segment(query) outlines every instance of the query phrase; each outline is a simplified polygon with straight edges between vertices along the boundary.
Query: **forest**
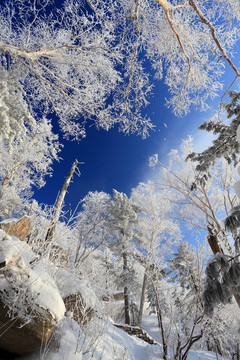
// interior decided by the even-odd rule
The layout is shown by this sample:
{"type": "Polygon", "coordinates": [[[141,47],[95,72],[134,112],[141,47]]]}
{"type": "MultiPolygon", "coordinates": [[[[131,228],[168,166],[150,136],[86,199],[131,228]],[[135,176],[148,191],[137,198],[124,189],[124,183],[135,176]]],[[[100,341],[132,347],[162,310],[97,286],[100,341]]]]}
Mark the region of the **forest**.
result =
{"type": "Polygon", "coordinates": [[[181,360],[240,359],[240,178],[240,112],[239,67],[240,0],[231,0],[2,0],[0,4],[0,359],[45,360],[181,360]],[[66,193],[71,191],[71,184],[80,172],[80,158],[69,164],[69,174],[62,174],[63,185],[54,204],[38,202],[37,191],[47,185],[53,171],[55,162],[63,161],[60,150],[70,142],[88,138],[88,131],[91,126],[108,131],[113,128],[132,137],[150,138],[155,126],[147,110],[158,82],[165,84],[168,89],[166,105],[178,119],[194,111],[207,111],[215,99],[218,105],[213,110],[213,116],[202,123],[198,131],[215,135],[211,145],[201,152],[195,152],[194,139],[190,135],[167,154],[164,162],[156,153],[149,157],[149,167],[155,169],[155,177],[136,184],[128,195],[117,188],[110,193],[94,190],[78,200],[75,211],[67,212],[66,193]]]}

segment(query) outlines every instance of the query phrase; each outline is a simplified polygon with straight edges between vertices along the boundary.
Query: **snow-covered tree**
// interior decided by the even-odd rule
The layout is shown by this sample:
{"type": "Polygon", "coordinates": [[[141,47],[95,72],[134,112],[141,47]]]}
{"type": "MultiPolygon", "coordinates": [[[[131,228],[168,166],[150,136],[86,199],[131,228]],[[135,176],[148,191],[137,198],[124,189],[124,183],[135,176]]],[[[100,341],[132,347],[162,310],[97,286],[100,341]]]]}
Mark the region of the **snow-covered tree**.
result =
{"type": "Polygon", "coordinates": [[[141,249],[140,251],[142,260],[141,262],[145,270],[142,285],[142,290],[140,303],[138,325],[141,326],[141,324],[148,273],[151,266],[156,265],[161,268],[166,261],[167,256],[170,256],[176,244],[178,243],[181,237],[180,230],[177,224],[169,216],[172,205],[168,198],[165,196],[164,192],[157,190],[156,185],[151,181],[144,183],[140,183],[136,188],[132,189],[131,200],[142,209],[141,216],[140,215],[135,237],[141,238],[141,249]]]}
{"type": "Polygon", "coordinates": [[[207,177],[211,176],[210,168],[221,158],[225,158],[230,165],[232,161],[235,167],[239,161],[239,155],[240,149],[238,140],[237,130],[240,123],[240,107],[239,105],[240,93],[231,91],[229,94],[231,100],[229,104],[224,103],[222,106],[226,111],[227,118],[230,119],[227,123],[224,119],[220,119],[219,115],[211,120],[204,123],[198,128],[210,132],[217,136],[212,145],[200,153],[193,152],[187,156],[197,163],[196,168],[200,173],[195,180],[197,183],[201,180],[206,181],[207,177]]]}
{"type": "MultiPolygon", "coordinates": [[[[34,187],[39,188],[45,185],[45,176],[52,174],[52,164],[55,160],[59,160],[59,151],[61,147],[58,141],[58,136],[52,132],[52,127],[49,121],[45,117],[44,119],[26,126],[20,138],[13,137],[11,141],[3,135],[0,139],[0,179],[1,183],[0,190],[2,196],[0,216],[12,216],[11,212],[13,212],[12,203],[17,204],[17,199],[27,199],[30,195],[34,187]]],[[[17,213],[17,207],[14,212],[17,213]]]]}
{"type": "MultiPolygon", "coordinates": [[[[107,130],[115,124],[119,124],[121,129],[126,132],[140,132],[144,137],[152,126],[147,118],[141,116],[140,107],[145,105],[147,101],[143,89],[148,93],[147,76],[143,74],[137,86],[133,109],[126,105],[126,80],[119,70],[126,64],[126,53],[132,50],[133,46],[128,50],[121,38],[121,32],[128,22],[125,12],[120,3],[112,0],[107,3],[97,3],[92,6],[89,1],[80,2],[72,0],[66,0],[57,6],[48,0],[44,2],[27,0],[23,2],[6,0],[0,9],[0,23],[1,33],[0,42],[1,64],[6,69],[13,72],[22,85],[24,97],[32,111],[47,113],[53,111],[58,115],[60,127],[66,135],[76,138],[85,137],[85,127],[87,122],[94,122],[96,126],[107,130]]],[[[143,73],[142,64],[138,64],[139,71],[143,73]]],[[[128,77],[127,70],[123,71],[128,77]]],[[[137,84],[136,78],[132,83],[137,84]]]]}
{"type": "Polygon", "coordinates": [[[94,191],[96,192],[89,192],[84,198],[81,202],[82,204],[82,209],[76,216],[74,220],[74,226],[76,234],[76,239],[77,239],[74,257],[73,261],[75,265],[73,266],[78,267],[88,257],[90,253],[94,251],[108,242],[109,233],[105,225],[106,220],[108,217],[110,202],[110,195],[106,193],[102,192],[94,191]]]}
{"type": "Polygon", "coordinates": [[[171,96],[167,103],[177,115],[186,113],[193,104],[205,109],[207,99],[216,96],[217,92],[222,89],[221,77],[224,72],[225,63],[229,66],[235,79],[239,78],[239,70],[234,60],[233,51],[239,36],[239,3],[232,0],[227,2],[214,0],[210,5],[208,1],[150,0],[122,1],[112,0],[107,2],[66,0],[56,7],[49,1],[44,2],[27,0],[21,2],[5,0],[0,7],[0,42],[1,64],[8,70],[13,72],[22,85],[24,96],[33,108],[48,112],[52,110],[58,114],[61,128],[68,135],[79,137],[85,136],[85,126],[87,121],[92,121],[99,127],[108,129],[117,123],[124,132],[139,132],[145,137],[152,126],[148,118],[143,116],[141,110],[148,102],[152,87],[147,70],[145,59],[152,64],[152,72],[160,79],[164,78],[165,82],[169,88],[171,96]]]}
{"type": "Polygon", "coordinates": [[[18,183],[17,187],[22,188],[41,187],[45,185],[44,177],[52,174],[52,162],[59,159],[58,153],[61,146],[58,141],[58,136],[52,132],[52,127],[49,121],[45,118],[31,125],[26,128],[26,132],[21,137],[21,139],[14,138],[10,144],[3,136],[0,140],[0,155],[1,159],[0,164],[0,174],[2,180],[1,185],[4,189],[11,185],[15,186],[16,182],[18,183]]]}
{"type": "MultiPolygon", "coordinates": [[[[239,237],[234,228],[231,234],[227,233],[223,220],[228,216],[227,219],[231,216],[231,210],[234,210],[238,200],[232,188],[233,184],[237,178],[237,173],[235,168],[224,159],[211,167],[211,178],[198,182],[194,182],[198,173],[192,160],[188,158],[185,163],[184,160],[188,154],[192,152],[191,139],[186,140],[188,141],[183,141],[182,148],[182,155],[179,155],[178,150],[172,150],[170,154],[170,159],[169,166],[162,165],[162,170],[159,182],[168,193],[168,197],[175,205],[173,216],[183,222],[187,223],[193,229],[201,234],[202,238],[206,238],[214,254],[219,252],[232,257],[238,254],[239,237]]],[[[239,293],[231,290],[239,306],[240,306],[240,300],[239,293]]]]}
{"type": "Polygon", "coordinates": [[[171,281],[179,283],[181,287],[191,291],[200,296],[203,286],[203,270],[205,266],[206,258],[205,251],[201,251],[205,254],[200,257],[200,249],[195,249],[191,246],[185,241],[184,241],[179,245],[177,253],[174,254],[174,257],[169,260],[170,271],[171,277],[171,281]]]}
{"type": "MultiPolygon", "coordinates": [[[[96,248],[94,252],[89,253],[88,257],[84,261],[84,266],[80,266],[80,271],[89,279],[91,279],[91,285],[97,295],[98,299],[105,301],[109,304],[113,298],[113,294],[117,292],[116,278],[119,273],[121,265],[119,264],[119,260],[117,256],[108,248],[100,249],[96,248]]],[[[106,312],[111,316],[111,310],[106,309],[106,312]]]]}
{"type": "MultiPolygon", "coordinates": [[[[226,306],[218,306],[218,311],[213,314],[211,318],[205,315],[204,304],[206,308],[206,299],[205,294],[202,298],[202,292],[205,286],[205,280],[204,273],[208,256],[207,246],[203,245],[197,247],[189,246],[186,242],[182,242],[175,256],[170,261],[170,269],[168,281],[173,284],[172,292],[172,296],[174,300],[173,315],[175,326],[171,328],[172,333],[169,338],[169,347],[174,349],[176,359],[186,359],[190,349],[197,342],[201,341],[202,346],[207,346],[208,350],[214,351],[222,356],[231,356],[237,349],[239,321],[239,314],[236,303],[229,304],[226,306]]],[[[215,284],[211,284],[209,289],[211,294],[217,298],[219,294],[219,287],[215,284]]],[[[224,256],[219,254],[218,261],[224,263],[224,256]]],[[[210,269],[209,263],[207,273],[210,269]]]]}
{"type": "Polygon", "coordinates": [[[0,132],[2,137],[10,142],[15,138],[19,140],[19,136],[24,134],[26,130],[26,124],[33,125],[35,121],[31,114],[27,103],[24,98],[22,85],[20,83],[16,73],[12,71],[8,71],[3,67],[1,65],[0,70],[0,132]]]}
{"type": "MultiPolygon", "coordinates": [[[[195,167],[195,163],[189,159],[185,162],[186,156],[192,152],[192,140],[191,137],[182,142],[181,153],[174,149],[169,153],[169,166],[162,165],[162,169],[159,182],[168,193],[169,198],[175,205],[174,210],[175,214],[173,216],[177,219],[188,224],[191,228],[201,232],[203,237],[206,235],[206,230],[209,235],[215,234],[217,242],[222,249],[228,254],[234,253],[234,245],[231,236],[227,236],[222,219],[229,215],[230,210],[237,204],[237,198],[232,188],[232,184],[234,183],[238,176],[235,168],[224,159],[211,168],[211,178],[208,179],[207,183],[203,182],[199,182],[193,186],[194,180],[198,174],[198,172],[195,167]]],[[[237,240],[236,234],[233,234],[234,239],[237,240]]]]}
{"type": "Polygon", "coordinates": [[[129,290],[129,286],[133,280],[133,273],[130,269],[128,262],[128,255],[131,245],[130,241],[133,240],[134,234],[134,226],[138,221],[138,215],[141,211],[141,208],[133,203],[124,193],[113,190],[113,198],[110,204],[109,211],[109,217],[106,222],[106,225],[112,232],[113,239],[110,245],[113,250],[122,257],[123,261],[123,266],[122,273],[119,280],[124,288],[125,321],[128,324],[130,324],[129,309],[129,298],[128,294],[129,290]]]}

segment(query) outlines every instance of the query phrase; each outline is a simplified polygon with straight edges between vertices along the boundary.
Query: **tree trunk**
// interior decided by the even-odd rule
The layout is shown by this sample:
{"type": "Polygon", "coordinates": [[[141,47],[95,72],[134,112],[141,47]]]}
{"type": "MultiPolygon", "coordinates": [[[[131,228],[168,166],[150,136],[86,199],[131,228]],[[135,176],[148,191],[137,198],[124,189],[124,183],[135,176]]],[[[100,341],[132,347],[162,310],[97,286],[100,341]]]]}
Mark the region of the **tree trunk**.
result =
{"type": "Polygon", "coordinates": [[[10,174],[3,179],[1,185],[4,188],[8,188],[9,184],[12,180],[14,176],[18,170],[21,164],[19,161],[13,168],[10,172],[10,174]]]}
{"type": "Polygon", "coordinates": [[[156,307],[158,322],[159,328],[161,332],[162,341],[163,349],[163,359],[166,360],[168,359],[168,347],[165,335],[164,327],[163,325],[161,309],[159,299],[158,294],[153,282],[152,281],[152,285],[156,301],[156,307]]]}
{"type": "Polygon", "coordinates": [[[47,233],[45,240],[46,244],[50,242],[51,242],[52,239],[56,228],[57,223],[59,219],[62,208],[62,206],[66,193],[72,177],[78,164],[78,162],[79,161],[75,160],[66,179],[62,188],[60,194],[56,203],[51,221],[47,233]]]}
{"type": "MultiPolygon", "coordinates": [[[[124,305],[125,319],[125,323],[129,325],[130,325],[129,305],[128,289],[127,286],[124,286],[124,305]]],[[[123,255],[123,271],[126,271],[127,269],[127,256],[126,252],[123,252],[122,257],[123,255]]]]}
{"type": "MultiPolygon", "coordinates": [[[[224,253],[217,240],[217,236],[215,235],[210,227],[208,227],[209,234],[207,238],[210,246],[214,254],[214,255],[218,252],[224,254],[224,253]]],[[[233,294],[233,295],[237,303],[239,308],[240,308],[240,296],[238,294],[234,293],[233,294]]]]}
{"type": "Polygon", "coordinates": [[[161,310],[159,304],[158,300],[157,302],[157,312],[159,327],[161,331],[163,346],[163,359],[166,360],[167,360],[168,356],[168,347],[166,342],[164,329],[163,326],[161,310]]]}
{"type": "Polygon", "coordinates": [[[143,311],[144,304],[145,298],[145,291],[147,283],[147,274],[145,269],[145,271],[143,281],[142,288],[140,304],[138,318],[138,326],[141,327],[143,311]]]}

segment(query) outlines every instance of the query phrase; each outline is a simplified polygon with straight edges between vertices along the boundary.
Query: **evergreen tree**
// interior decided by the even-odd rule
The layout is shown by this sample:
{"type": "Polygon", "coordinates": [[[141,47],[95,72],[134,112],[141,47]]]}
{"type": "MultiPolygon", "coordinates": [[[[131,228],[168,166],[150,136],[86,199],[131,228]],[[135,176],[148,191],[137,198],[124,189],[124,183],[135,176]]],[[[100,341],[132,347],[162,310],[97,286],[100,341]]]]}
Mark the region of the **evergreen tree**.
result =
{"type": "Polygon", "coordinates": [[[229,164],[233,163],[236,167],[239,161],[240,146],[237,140],[237,130],[240,124],[240,92],[229,91],[230,100],[229,104],[225,103],[221,104],[222,108],[226,110],[227,118],[231,120],[229,124],[219,118],[204,122],[199,128],[200,130],[204,130],[212,133],[217,136],[212,145],[200,153],[193,152],[186,157],[197,163],[196,170],[200,172],[193,183],[193,188],[195,188],[197,183],[201,182],[205,185],[207,178],[211,177],[211,166],[215,164],[219,158],[224,158],[229,164]]]}

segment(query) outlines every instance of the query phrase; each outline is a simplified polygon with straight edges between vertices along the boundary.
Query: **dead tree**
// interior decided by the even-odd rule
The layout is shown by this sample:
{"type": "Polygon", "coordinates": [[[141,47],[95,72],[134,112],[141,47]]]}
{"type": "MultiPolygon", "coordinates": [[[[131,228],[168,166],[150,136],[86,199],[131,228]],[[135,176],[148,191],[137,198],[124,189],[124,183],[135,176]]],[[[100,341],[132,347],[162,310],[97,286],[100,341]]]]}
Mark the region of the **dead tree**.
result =
{"type": "Polygon", "coordinates": [[[47,244],[51,242],[56,228],[57,223],[59,219],[62,208],[63,203],[69,184],[78,164],[79,164],[78,160],[76,159],[73,164],[67,177],[62,188],[56,203],[53,213],[49,228],[48,228],[45,240],[46,245],[47,244]]]}

